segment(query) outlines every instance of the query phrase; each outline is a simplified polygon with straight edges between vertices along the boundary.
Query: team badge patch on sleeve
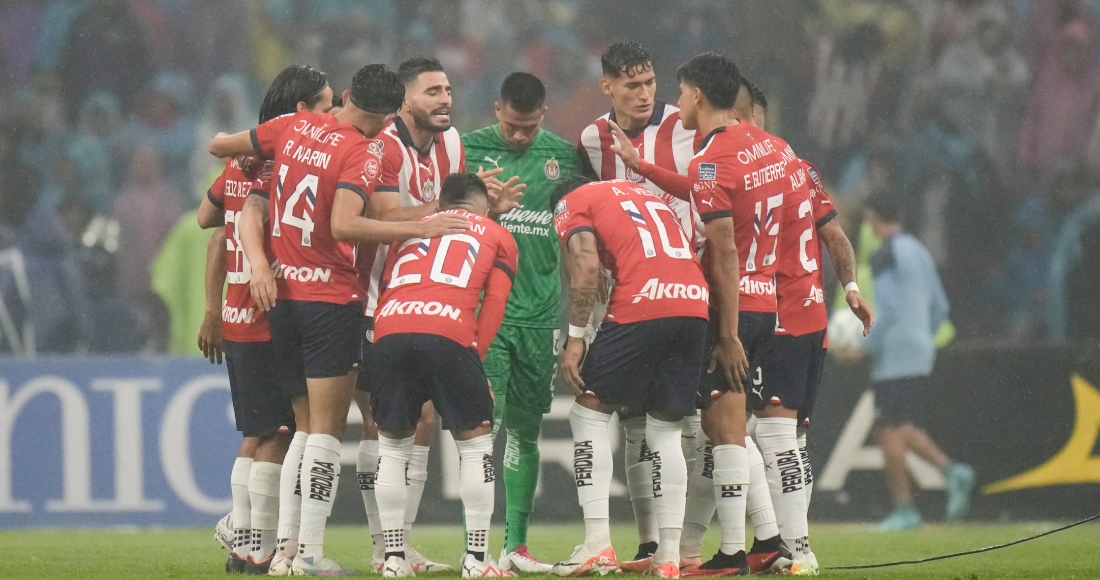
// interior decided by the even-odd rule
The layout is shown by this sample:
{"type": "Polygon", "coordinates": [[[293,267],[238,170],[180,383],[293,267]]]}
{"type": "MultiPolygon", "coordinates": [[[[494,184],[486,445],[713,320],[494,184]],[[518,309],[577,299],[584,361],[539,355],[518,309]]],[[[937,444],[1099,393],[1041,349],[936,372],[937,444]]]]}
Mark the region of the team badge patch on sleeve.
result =
{"type": "Polygon", "coordinates": [[[698,169],[698,180],[705,181],[712,181],[716,180],[716,165],[713,163],[700,163],[698,169]]]}
{"type": "Polygon", "coordinates": [[[567,207],[565,199],[559,200],[555,206],[554,211],[555,216],[561,214],[565,212],[567,207]]]}
{"type": "Polygon", "coordinates": [[[366,160],[364,167],[364,175],[367,177],[368,181],[373,181],[377,179],[380,173],[380,165],[378,159],[373,157],[371,157],[366,160]]]}
{"type": "Polygon", "coordinates": [[[560,175],[560,164],[553,156],[545,161],[544,173],[548,180],[556,180],[560,175]]]}
{"type": "Polygon", "coordinates": [[[811,166],[807,166],[806,168],[812,179],[815,184],[820,185],[821,181],[817,172],[815,168],[811,166]]]}

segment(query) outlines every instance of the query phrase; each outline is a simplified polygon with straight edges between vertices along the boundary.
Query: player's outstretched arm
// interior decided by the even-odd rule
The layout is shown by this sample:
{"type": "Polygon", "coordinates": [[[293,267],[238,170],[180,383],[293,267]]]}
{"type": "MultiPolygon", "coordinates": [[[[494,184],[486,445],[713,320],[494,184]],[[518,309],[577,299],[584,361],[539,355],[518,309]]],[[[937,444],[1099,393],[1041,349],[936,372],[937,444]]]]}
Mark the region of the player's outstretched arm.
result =
{"type": "Polygon", "coordinates": [[[253,144],[250,131],[244,131],[230,135],[225,133],[218,133],[211,141],[208,147],[209,154],[219,158],[225,158],[237,155],[250,155],[256,153],[253,144]]]}
{"type": "Polygon", "coordinates": [[[224,227],[215,230],[208,243],[206,261],[205,284],[205,305],[204,316],[198,336],[198,347],[211,364],[221,364],[223,356],[222,343],[222,322],[221,317],[222,293],[226,277],[226,236],[224,227]]]}
{"type": "Polygon", "coordinates": [[[250,194],[246,198],[236,230],[240,239],[243,251],[250,267],[250,294],[261,311],[267,312],[274,306],[277,296],[277,287],[270,263],[264,251],[264,226],[269,220],[269,199],[258,194],[250,194]]]}
{"type": "Polygon", "coordinates": [[[689,176],[683,175],[647,162],[640,155],[621,128],[613,121],[608,121],[615,141],[610,150],[621,158],[625,166],[635,171],[671,195],[679,199],[691,202],[690,192],[695,181],[689,176]]]}
{"type": "Polygon", "coordinates": [[[874,311],[859,293],[857,282],[857,262],[853,246],[840,225],[834,219],[819,227],[818,232],[825,245],[834,266],[834,271],[846,291],[846,300],[851,310],[861,321],[864,327],[863,334],[867,336],[874,322],[874,311]]]}
{"type": "Polygon", "coordinates": [[[405,222],[416,221],[438,212],[438,200],[418,206],[401,207],[399,193],[395,191],[381,191],[375,190],[367,204],[369,217],[376,220],[386,222],[405,222]]]}
{"type": "Polygon", "coordinates": [[[214,205],[208,197],[204,196],[200,203],[197,213],[197,220],[200,228],[207,229],[224,226],[225,214],[223,210],[214,205]]]}
{"type": "Polygon", "coordinates": [[[331,231],[334,238],[339,241],[355,243],[389,243],[415,238],[432,238],[465,231],[470,225],[470,221],[465,217],[451,213],[439,213],[421,221],[386,222],[361,216],[365,204],[362,196],[349,189],[341,188],[336,191],[330,221],[331,231]]]}
{"type": "Polygon", "coordinates": [[[721,217],[706,222],[707,250],[711,255],[711,296],[718,296],[719,326],[718,341],[713,351],[708,372],[721,371],[733,392],[744,392],[744,382],[748,375],[748,360],[738,336],[740,262],[737,250],[732,217],[721,217]]]}

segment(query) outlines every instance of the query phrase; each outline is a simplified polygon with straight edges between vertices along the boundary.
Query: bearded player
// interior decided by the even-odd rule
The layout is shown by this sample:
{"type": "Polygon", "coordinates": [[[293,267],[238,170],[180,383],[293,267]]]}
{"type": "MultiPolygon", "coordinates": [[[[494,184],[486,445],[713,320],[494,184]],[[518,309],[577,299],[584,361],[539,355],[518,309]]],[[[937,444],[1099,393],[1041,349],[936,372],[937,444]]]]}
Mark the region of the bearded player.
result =
{"type": "MultiPolygon", "coordinates": [[[[684,193],[681,199],[674,197],[627,165],[618,157],[615,131],[621,128],[620,133],[638,153],[638,157],[673,172],[685,173],[699,139],[695,131],[686,129],[681,125],[678,107],[656,99],[656,80],[653,60],[648,51],[636,43],[618,42],[610,46],[601,57],[603,76],[600,82],[600,90],[611,99],[612,110],[583,129],[578,147],[587,176],[602,180],[625,179],[638,183],[663,199],[676,213],[692,244],[700,243],[701,230],[697,212],[684,193]]],[[[650,565],[650,558],[657,548],[657,524],[652,512],[654,499],[649,480],[652,455],[645,439],[645,414],[627,411],[620,415],[625,434],[626,479],[639,536],[639,548],[634,560],[622,562],[622,570],[630,572],[644,572],[650,565]]],[[[698,415],[686,418],[683,434],[683,449],[691,470],[696,459],[698,415]]]]}
{"type": "Polygon", "coordinates": [[[498,222],[511,232],[522,256],[501,326],[485,357],[485,369],[495,394],[494,434],[503,433],[506,438],[503,469],[506,498],[505,543],[499,562],[502,569],[526,572],[548,572],[552,566],[539,561],[527,551],[527,533],[541,466],[538,442],[543,414],[549,412],[553,396],[556,336],[559,327],[560,279],[560,246],[553,231],[551,195],[556,184],[580,174],[575,148],[567,141],[541,128],[546,106],[546,89],[542,82],[530,73],[516,72],[505,77],[495,107],[498,124],[461,136],[468,157],[482,167],[501,170],[500,179],[518,178],[524,185],[524,206],[499,216],[498,222]]]}

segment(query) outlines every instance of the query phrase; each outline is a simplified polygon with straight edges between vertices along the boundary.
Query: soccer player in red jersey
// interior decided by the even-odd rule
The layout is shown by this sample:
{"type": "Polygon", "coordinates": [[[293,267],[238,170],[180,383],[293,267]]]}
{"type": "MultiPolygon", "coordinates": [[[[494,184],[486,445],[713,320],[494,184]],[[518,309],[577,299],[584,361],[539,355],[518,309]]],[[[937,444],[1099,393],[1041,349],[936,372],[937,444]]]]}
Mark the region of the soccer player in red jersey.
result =
{"type": "MultiPolygon", "coordinates": [[[[701,223],[685,189],[679,198],[669,194],[651,180],[647,180],[618,156],[619,147],[615,139],[616,132],[628,142],[640,158],[672,172],[685,173],[701,137],[694,131],[685,129],[680,122],[678,106],[656,99],[656,80],[653,59],[646,49],[636,43],[618,42],[608,47],[601,57],[603,76],[600,82],[600,90],[611,99],[612,110],[583,129],[578,145],[583,169],[590,178],[601,180],[626,179],[639,184],[662,198],[677,215],[692,244],[701,244],[701,223]]],[[[619,416],[625,432],[626,480],[639,534],[639,549],[634,559],[622,562],[622,570],[629,572],[644,572],[649,568],[650,558],[658,546],[658,527],[652,511],[654,502],[650,479],[651,457],[645,438],[645,416],[641,412],[632,416],[619,416]]],[[[682,443],[690,474],[695,464],[699,418],[696,414],[685,421],[682,443]]]]}
{"type": "Polygon", "coordinates": [[[323,554],[324,530],[338,482],[340,442],[355,381],[361,306],[355,262],[355,243],[391,242],[416,237],[433,237],[465,228],[469,220],[446,214],[419,222],[387,223],[362,217],[380,162],[369,147],[372,138],[389,122],[404,98],[404,89],[396,74],[379,65],[368,65],[357,72],[344,96],[345,106],[332,116],[303,112],[279,117],[244,133],[215,136],[209,151],[216,156],[240,155],[251,151],[265,158],[274,158],[274,202],[270,204],[271,250],[277,262],[274,275],[265,264],[252,263],[251,292],[259,307],[268,312],[280,373],[284,376],[306,375],[309,416],[301,479],[302,504],[298,554],[292,566],[294,573],[336,575],[351,573],[323,554]]]}
{"type": "Polygon", "coordinates": [[[625,408],[646,414],[646,439],[654,458],[650,484],[659,531],[658,548],[646,573],[663,577],[679,577],[679,541],[687,489],[687,468],[681,445],[681,419],[694,414],[707,330],[709,289],[689,238],[680,227],[678,217],[660,197],[631,181],[621,180],[584,184],[572,179],[558,188],[554,224],[562,243],[570,281],[571,308],[568,341],[560,364],[563,377],[577,397],[569,415],[574,441],[574,477],[585,520],[585,540],[567,560],[554,565],[553,572],[561,576],[600,575],[619,567],[609,536],[608,498],[610,490],[612,458],[607,429],[613,413],[625,408]],[[585,358],[583,336],[599,291],[601,264],[609,270],[614,281],[606,317],[585,358]]]}
{"type": "Polygon", "coordinates": [[[464,508],[467,548],[460,565],[463,578],[515,576],[499,568],[486,550],[493,509],[495,477],[492,440],[493,398],[481,363],[501,323],[518,260],[518,249],[509,231],[486,217],[490,208],[487,187],[477,175],[462,173],[445,178],[439,193],[440,210],[469,218],[468,230],[434,239],[413,239],[392,245],[386,260],[378,309],[375,313],[375,341],[367,362],[372,381],[371,406],[380,434],[376,493],[385,545],[384,578],[415,575],[406,555],[407,466],[412,459],[416,428],[427,401],[433,401],[442,418],[443,427],[453,434],[460,456],[460,492],[464,508]]]}
{"type": "MultiPolygon", "coordinates": [[[[794,551],[794,571],[805,569],[815,574],[820,568],[809,544],[807,514],[812,477],[805,444],[805,430],[798,434],[799,423],[807,426],[820,383],[826,348],[827,311],[824,302],[824,280],[821,268],[821,241],[825,239],[837,274],[845,288],[847,302],[855,314],[864,322],[865,335],[873,321],[873,313],[861,296],[856,282],[855,257],[851,244],[835,219],[836,214],[815,167],[799,158],[788,175],[790,186],[784,201],[776,282],[778,322],[773,340],[776,358],[781,362],[759,392],[753,390],[749,401],[757,418],[752,435],[759,446],[765,463],[776,466],[766,474],[781,536],[794,551]]],[[[763,129],[766,118],[766,98],[757,86],[744,81],[735,108],[743,121],[763,129]]]]}
{"type": "MultiPolygon", "coordinates": [[[[451,174],[465,172],[465,155],[457,130],[451,126],[452,89],[443,65],[435,58],[415,57],[402,62],[397,73],[405,88],[405,97],[401,107],[391,123],[377,135],[370,147],[380,160],[379,169],[368,210],[371,216],[382,221],[414,221],[435,213],[439,206],[439,188],[444,178],[451,174]]],[[[369,402],[370,378],[367,373],[360,373],[355,398],[364,420],[363,435],[357,458],[357,474],[374,546],[372,568],[379,571],[383,563],[383,544],[373,483],[378,459],[378,435],[372,420],[369,402]]],[[[388,245],[362,245],[357,256],[360,284],[365,301],[360,358],[366,361],[374,339],[373,318],[388,245]]],[[[426,482],[430,443],[436,434],[435,413],[428,402],[417,429],[417,440],[408,472],[409,484],[406,541],[415,520],[426,482]]],[[[452,567],[430,561],[410,546],[405,551],[410,564],[416,573],[453,571],[452,567]]]]}
{"type": "MultiPolygon", "coordinates": [[[[289,394],[274,371],[273,353],[267,321],[249,294],[250,266],[243,250],[237,225],[250,190],[269,192],[272,163],[254,156],[231,157],[201,203],[197,214],[200,228],[216,228],[209,244],[207,260],[207,314],[200,331],[199,346],[211,360],[219,362],[224,347],[237,425],[245,436],[231,476],[233,511],[229,517],[234,535],[226,571],[266,574],[273,562],[281,492],[280,485],[281,470],[295,424],[289,394]],[[228,279],[224,305],[221,291],[228,279]]],[[[269,88],[260,110],[260,123],[300,109],[320,113],[330,110],[333,96],[324,73],[307,66],[289,66],[280,73],[269,88]]],[[[295,479],[306,433],[295,433],[296,454],[292,459],[295,479]]]]}

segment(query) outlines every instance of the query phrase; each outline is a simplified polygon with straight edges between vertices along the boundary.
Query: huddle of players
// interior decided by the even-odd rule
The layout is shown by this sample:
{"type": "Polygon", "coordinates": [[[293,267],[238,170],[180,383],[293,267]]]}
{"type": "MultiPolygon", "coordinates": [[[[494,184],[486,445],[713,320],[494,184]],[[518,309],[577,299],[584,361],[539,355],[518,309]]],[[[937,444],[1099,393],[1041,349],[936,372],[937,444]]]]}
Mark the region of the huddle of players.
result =
{"type": "MultiPolygon", "coordinates": [[[[517,178],[500,183],[501,158],[484,157],[498,169],[465,176],[465,152],[449,122],[450,85],[433,59],[411,59],[396,74],[376,64],[357,72],[340,110],[328,116],[333,98],[321,72],[291,66],[271,86],[257,129],[212,140],[210,153],[230,159],[199,213],[205,228],[224,220],[225,252],[211,251],[208,273],[217,274],[219,255],[230,282],[222,315],[238,428],[247,436],[232,474],[234,540],[227,570],[277,574],[339,575],[351,573],[323,555],[324,527],[340,475],[339,442],[357,376],[364,391],[356,396],[366,421],[356,469],[376,546],[371,566],[389,577],[451,569],[415,553],[407,538],[426,479],[427,449],[437,412],[458,443],[467,539],[462,576],[510,575],[509,569],[546,571],[524,546],[538,468],[538,423],[552,393],[549,383],[516,387],[515,367],[536,382],[549,352],[558,287],[543,283],[528,293],[552,296],[551,314],[509,315],[523,308],[508,292],[526,276],[515,238],[487,216],[516,217],[517,178]],[[486,553],[493,498],[492,429],[504,422],[509,440],[505,464],[509,535],[500,567],[486,553]],[[510,419],[502,398],[529,397],[510,419]],[[497,406],[490,395],[485,371],[506,375],[493,384],[497,406]],[[491,366],[487,350],[515,346],[491,366]],[[272,396],[275,384],[289,397],[272,396]]],[[[551,199],[549,187],[528,190],[527,207],[552,207],[573,299],[561,375],[579,395],[571,413],[578,495],[585,513],[586,541],[569,560],[552,567],[560,576],[605,572],[618,566],[608,535],[607,502],[611,475],[607,428],[611,412],[619,412],[627,428],[628,478],[642,539],[638,557],[622,566],[667,576],[732,574],[779,567],[816,571],[806,531],[808,464],[794,427],[808,420],[812,391],[824,352],[824,325],[806,334],[793,317],[775,324],[776,292],[784,309],[783,229],[809,223],[794,245],[805,273],[787,272],[788,278],[814,281],[792,304],[823,307],[815,228],[825,229],[833,215],[815,174],[780,140],[752,126],[753,96],[736,112],[742,82],[733,63],[711,54],[697,57],[681,68],[682,110],[654,100],[653,61],[640,46],[618,42],[604,56],[604,89],[615,109],[581,135],[581,157],[595,177],[613,181],[586,185],[564,178],[551,199]],[[767,477],[752,438],[746,438],[744,381],[753,373],[752,406],[763,409],[755,436],[773,468],[767,477]],[[722,552],[701,566],[698,547],[716,509],[723,532],[722,552]],[[616,282],[596,338],[591,310],[602,292],[601,263],[616,282]],[[759,538],[748,558],[744,553],[745,497],[759,538]],[[785,331],[801,359],[788,361],[771,333],[785,331]],[[696,446],[694,412],[699,392],[706,445],[696,446]],[[689,486],[687,464],[700,449],[689,486]],[[789,213],[793,189],[805,194],[789,213]]],[[[542,97],[510,107],[502,92],[494,135],[521,152],[553,136],[539,129],[542,97]]],[[[849,262],[833,254],[853,308],[866,315],[849,262]]],[[[565,153],[542,166],[547,181],[557,181],[575,160],[565,153]]],[[[556,278],[556,239],[548,261],[556,278]]],[[[538,81],[512,74],[512,83],[538,81]]]]}

